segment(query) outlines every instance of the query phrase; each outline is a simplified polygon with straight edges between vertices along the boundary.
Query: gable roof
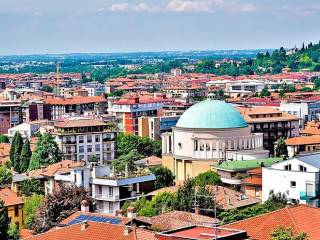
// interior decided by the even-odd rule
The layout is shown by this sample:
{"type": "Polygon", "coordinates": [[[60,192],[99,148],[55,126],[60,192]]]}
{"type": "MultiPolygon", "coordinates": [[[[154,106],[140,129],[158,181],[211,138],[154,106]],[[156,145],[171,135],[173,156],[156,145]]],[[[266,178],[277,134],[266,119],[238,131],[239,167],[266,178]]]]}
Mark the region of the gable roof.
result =
{"type": "Polygon", "coordinates": [[[174,211],[176,210],[168,212],[159,214],[159,215],[152,217],[138,217],[137,219],[151,224],[153,229],[154,228],[162,231],[169,230],[184,227],[192,225],[204,225],[209,224],[211,225],[220,221],[217,219],[202,215],[183,211],[174,211]]]}
{"type": "Polygon", "coordinates": [[[320,153],[315,153],[317,154],[312,154],[304,156],[300,156],[295,159],[299,160],[300,160],[300,161],[317,168],[320,168],[320,153]]]}
{"type": "Polygon", "coordinates": [[[9,188],[2,188],[4,189],[0,189],[0,199],[4,201],[4,206],[11,206],[16,205],[23,204],[23,198],[19,196],[18,195],[17,193],[13,191],[9,188]]]}
{"type": "Polygon", "coordinates": [[[289,207],[285,208],[268,213],[257,216],[233,223],[225,225],[225,227],[229,228],[245,230],[250,238],[250,239],[261,240],[267,240],[271,239],[270,234],[276,229],[280,226],[287,228],[291,228],[295,234],[305,232],[308,236],[308,240],[319,240],[320,232],[320,208],[311,207],[306,205],[297,205],[299,206],[289,207]]]}
{"type": "Polygon", "coordinates": [[[127,227],[123,225],[116,225],[104,223],[93,222],[89,221],[87,227],[83,230],[81,230],[81,223],[72,225],[66,227],[58,228],[49,231],[42,234],[37,235],[24,239],[33,240],[56,240],[60,239],[77,240],[81,239],[82,240],[154,240],[156,239],[153,232],[152,232],[134,227],[130,228],[133,230],[127,235],[124,234],[124,229],[127,227]]]}

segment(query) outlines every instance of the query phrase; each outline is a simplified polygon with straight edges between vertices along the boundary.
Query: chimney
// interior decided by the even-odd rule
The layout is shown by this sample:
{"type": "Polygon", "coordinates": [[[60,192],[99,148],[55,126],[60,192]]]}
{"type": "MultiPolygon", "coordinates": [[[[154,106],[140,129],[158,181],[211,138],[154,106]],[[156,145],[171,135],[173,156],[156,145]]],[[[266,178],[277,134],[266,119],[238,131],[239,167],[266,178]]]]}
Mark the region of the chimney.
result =
{"type": "Polygon", "coordinates": [[[131,219],[136,218],[137,217],[136,212],[136,208],[135,208],[131,206],[130,205],[127,209],[127,217],[131,219]]]}
{"type": "Polygon", "coordinates": [[[82,222],[81,225],[80,231],[81,230],[82,231],[86,229],[89,225],[87,221],[86,220],[82,222]]]}
{"type": "Polygon", "coordinates": [[[196,215],[200,215],[200,209],[199,205],[196,205],[195,208],[195,213],[196,215]]]}
{"type": "Polygon", "coordinates": [[[89,212],[89,204],[87,200],[82,200],[81,203],[81,212],[89,212]]]}
{"type": "Polygon", "coordinates": [[[117,211],[115,212],[117,217],[123,217],[124,215],[124,211],[120,209],[119,210],[115,210],[117,211]]]}
{"type": "Polygon", "coordinates": [[[124,231],[124,236],[128,236],[131,231],[132,231],[131,226],[125,226],[124,231]]]}

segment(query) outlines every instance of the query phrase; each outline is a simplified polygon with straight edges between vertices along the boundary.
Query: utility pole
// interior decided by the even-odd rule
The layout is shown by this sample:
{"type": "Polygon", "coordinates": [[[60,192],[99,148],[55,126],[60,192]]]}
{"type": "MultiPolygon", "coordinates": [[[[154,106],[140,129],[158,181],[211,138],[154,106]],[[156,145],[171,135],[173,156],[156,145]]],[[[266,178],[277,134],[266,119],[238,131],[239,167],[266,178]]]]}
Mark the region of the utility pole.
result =
{"type": "MultiPolygon", "coordinates": [[[[214,211],[214,224],[215,234],[215,238],[213,239],[217,240],[217,227],[218,223],[216,222],[217,220],[217,207],[216,200],[217,186],[215,186],[215,193],[213,197],[214,201],[214,209],[207,209],[199,208],[199,210],[210,212],[214,211]]],[[[199,205],[198,202],[197,197],[212,198],[212,196],[210,195],[201,195],[197,194],[197,191],[195,187],[195,193],[194,191],[195,198],[194,205],[195,209],[200,206],[199,205]]]]}

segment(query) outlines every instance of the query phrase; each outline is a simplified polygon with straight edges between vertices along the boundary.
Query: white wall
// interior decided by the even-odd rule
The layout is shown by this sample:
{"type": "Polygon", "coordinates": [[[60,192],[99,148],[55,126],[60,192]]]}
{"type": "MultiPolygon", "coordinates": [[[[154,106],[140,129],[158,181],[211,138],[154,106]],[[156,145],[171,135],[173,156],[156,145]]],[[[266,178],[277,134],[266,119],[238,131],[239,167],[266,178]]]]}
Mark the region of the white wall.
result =
{"type": "Polygon", "coordinates": [[[300,199],[300,192],[306,192],[306,184],[309,183],[314,185],[314,193],[319,186],[319,170],[296,159],[292,160],[284,161],[285,162],[275,164],[269,168],[263,168],[262,175],[263,173],[262,185],[262,189],[263,193],[262,198],[263,202],[267,200],[272,189],[275,193],[279,192],[287,194],[288,199],[294,199],[298,200],[302,203],[306,202],[300,199]],[[303,172],[299,171],[299,165],[302,165],[306,167],[308,172],[303,172]],[[290,163],[292,171],[284,170],[284,166],[290,163]],[[296,187],[291,187],[291,181],[296,182],[296,187]]]}

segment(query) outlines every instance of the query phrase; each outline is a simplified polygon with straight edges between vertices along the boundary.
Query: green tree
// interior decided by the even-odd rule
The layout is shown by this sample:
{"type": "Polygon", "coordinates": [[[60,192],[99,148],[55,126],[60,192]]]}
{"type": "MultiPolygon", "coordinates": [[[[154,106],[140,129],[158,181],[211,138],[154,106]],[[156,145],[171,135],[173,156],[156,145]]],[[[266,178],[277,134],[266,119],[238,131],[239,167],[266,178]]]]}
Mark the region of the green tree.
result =
{"type": "Polygon", "coordinates": [[[194,191],[195,193],[194,186],[194,179],[187,179],[181,187],[180,185],[176,194],[176,198],[174,204],[174,209],[181,211],[187,211],[191,212],[193,208],[195,198],[194,191]]]}
{"type": "Polygon", "coordinates": [[[135,168],[134,162],[141,159],[145,157],[146,156],[141,155],[136,149],[132,149],[126,154],[124,154],[117,158],[112,161],[112,164],[118,172],[124,171],[126,167],[127,164],[128,168],[128,169],[131,173],[135,168]]]}
{"type": "Polygon", "coordinates": [[[279,227],[271,233],[271,240],[307,240],[308,238],[306,233],[300,233],[296,235],[294,235],[292,229],[288,228],[285,228],[281,226],[279,227]]]}
{"type": "Polygon", "coordinates": [[[36,149],[31,158],[30,163],[28,170],[32,170],[41,168],[41,166],[45,166],[56,163],[62,160],[62,153],[57,144],[54,138],[51,134],[45,133],[39,139],[36,145],[36,149]]]}
{"type": "Polygon", "coordinates": [[[266,87],[264,88],[263,88],[260,94],[260,97],[266,97],[271,95],[271,93],[270,93],[268,88],[266,87]]]}
{"type": "Polygon", "coordinates": [[[156,180],[154,183],[155,190],[156,189],[171,186],[173,185],[174,177],[171,171],[166,167],[160,166],[162,167],[155,167],[151,169],[151,172],[156,176],[156,180]]]}
{"type": "Polygon", "coordinates": [[[41,91],[49,92],[52,93],[53,92],[53,88],[52,87],[48,85],[44,85],[41,89],[41,91]]]}
{"type": "Polygon", "coordinates": [[[142,155],[146,157],[153,155],[160,157],[161,157],[161,141],[156,141],[151,139],[147,137],[139,137],[139,136],[120,133],[117,138],[117,151],[118,157],[125,154],[129,153],[132,150],[136,150],[142,155]]]}
{"type": "Polygon", "coordinates": [[[19,132],[17,131],[14,136],[11,144],[10,153],[10,164],[13,168],[15,171],[20,172],[20,157],[22,149],[23,144],[23,140],[19,132]]]}
{"type": "Polygon", "coordinates": [[[25,223],[26,227],[31,230],[34,226],[36,214],[38,209],[44,204],[45,197],[42,195],[34,194],[31,196],[26,198],[24,204],[25,223]]]}
{"type": "Polygon", "coordinates": [[[29,166],[32,153],[30,147],[30,143],[28,138],[27,137],[22,147],[20,159],[20,163],[19,172],[25,172],[27,171],[29,166]]]}
{"type": "Polygon", "coordinates": [[[222,182],[220,178],[219,174],[210,170],[209,171],[202,173],[195,177],[195,185],[198,186],[215,185],[220,185],[222,182]]]}
{"type": "Polygon", "coordinates": [[[11,183],[13,178],[13,174],[12,173],[9,169],[4,166],[0,166],[0,185],[12,184],[11,183]]]}
{"type": "Polygon", "coordinates": [[[17,240],[21,239],[19,227],[16,224],[12,223],[9,225],[8,234],[8,239],[13,240],[17,240]]]}
{"type": "Polygon", "coordinates": [[[312,92],[313,90],[309,87],[304,87],[300,90],[303,92],[312,92]]]}
{"type": "Polygon", "coordinates": [[[4,205],[4,201],[0,199],[0,239],[7,240],[9,236],[8,237],[8,232],[10,223],[10,219],[8,215],[8,211],[7,209],[4,205]]]}
{"type": "Polygon", "coordinates": [[[10,142],[8,137],[5,135],[0,135],[0,143],[9,143],[10,142]]]}
{"type": "Polygon", "coordinates": [[[287,147],[285,143],[285,141],[283,137],[281,137],[278,141],[276,149],[276,156],[279,157],[283,155],[287,155],[288,154],[287,147]]]}
{"type": "Polygon", "coordinates": [[[92,202],[88,191],[82,187],[73,186],[60,185],[53,193],[46,196],[44,204],[40,207],[35,220],[34,224],[34,228],[35,232],[40,233],[44,232],[53,227],[57,223],[61,222],[63,220],[67,217],[80,209],[81,202],[84,200],[88,202],[92,207],[92,202]]]}
{"type": "Polygon", "coordinates": [[[45,190],[43,186],[41,184],[40,180],[34,178],[30,178],[23,181],[19,184],[19,188],[21,193],[26,196],[30,196],[34,194],[42,195],[45,194],[45,190]]]}

